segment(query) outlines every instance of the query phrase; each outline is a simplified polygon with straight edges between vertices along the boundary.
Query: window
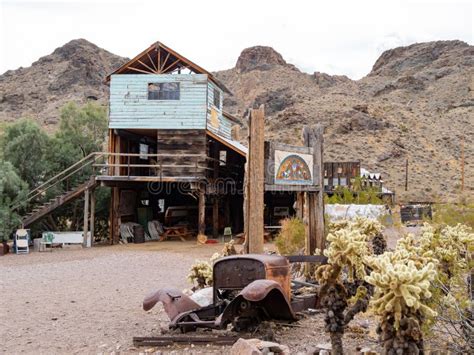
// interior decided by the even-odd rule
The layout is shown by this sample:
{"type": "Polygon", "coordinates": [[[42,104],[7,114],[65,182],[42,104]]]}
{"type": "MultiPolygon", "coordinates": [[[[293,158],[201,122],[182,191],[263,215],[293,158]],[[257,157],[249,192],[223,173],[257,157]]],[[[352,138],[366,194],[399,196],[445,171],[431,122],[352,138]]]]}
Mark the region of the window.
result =
{"type": "Polygon", "coordinates": [[[216,108],[220,109],[220,100],[221,102],[220,91],[218,89],[214,88],[213,103],[216,108]]]}
{"type": "Polygon", "coordinates": [[[148,100],[180,100],[180,84],[171,82],[172,83],[148,83],[148,100]]]}
{"type": "Polygon", "coordinates": [[[227,162],[227,151],[223,150],[219,151],[219,156],[220,166],[225,166],[227,162]]]}
{"type": "Polygon", "coordinates": [[[163,199],[158,199],[158,204],[159,212],[165,212],[165,200],[163,199]]]}
{"type": "Polygon", "coordinates": [[[142,160],[147,160],[148,158],[149,150],[149,146],[146,144],[140,143],[139,146],[139,150],[140,154],[139,158],[142,160]]]}

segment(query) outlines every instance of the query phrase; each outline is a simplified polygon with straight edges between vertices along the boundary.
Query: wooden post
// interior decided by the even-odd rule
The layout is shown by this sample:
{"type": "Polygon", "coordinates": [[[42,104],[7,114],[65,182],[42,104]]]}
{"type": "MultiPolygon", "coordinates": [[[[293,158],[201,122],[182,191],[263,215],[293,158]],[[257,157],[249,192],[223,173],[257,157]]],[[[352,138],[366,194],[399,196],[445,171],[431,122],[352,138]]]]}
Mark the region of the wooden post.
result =
{"type": "Polygon", "coordinates": [[[218,197],[220,192],[217,189],[217,182],[219,175],[219,170],[220,164],[219,160],[220,156],[219,150],[219,146],[217,142],[213,142],[211,146],[211,155],[213,159],[213,182],[215,185],[216,191],[213,200],[213,210],[212,215],[213,233],[212,231],[213,238],[218,238],[219,214],[218,210],[219,206],[219,201],[218,197]]]}
{"type": "Polygon", "coordinates": [[[84,194],[84,214],[83,233],[83,246],[87,248],[87,237],[88,233],[89,217],[89,189],[85,189],[84,194]]]}
{"type": "Polygon", "coordinates": [[[264,108],[262,104],[259,109],[252,109],[249,118],[249,146],[247,167],[248,187],[248,193],[246,201],[246,210],[247,216],[246,220],[247,228],[247,243],[248,253],[263,253],[264,237],[264,108]]]}
{"type": "Polygon", "coordinates": [[[218,237],[219,219],[219,211],[218,213],[219,205],[219,200],[217,194],[215,197],[214,195],[213,206],[213,238],[217,238],[218,237]]]}
{"type": "Polygon", "coordinates": [[[110,220],[111,244],[117,244],[119,240],[119,226],[120,222],[119,221],[119,210],[120,196],[120,192],[118,187],[113,187],[112,190],[111,213],[110,220]]]}
{"type": "MultiPolygon", "coordinates": [[[[116,134],[115,141],[115,153],[121,153],[121,137],[117,135],[116,134]]],[[[122,168],[120,166],[116,166],[114,170],[114,175],[116,176],[120,176],[122,168]]],[[[121,164],[122,159],[121,158],[120,156],[115,156],[115,158],[114,160],[117,165],[121,164]]]]}
{"type": "Polygon", "coordinates": [[[315,166],[319,166],[319,174],[318,178],[319,182],[319,190],[315,196],[314,209],[313,218],[314,218],[316,238],[316,247],[322,251],[324,250],[326,242],[325,235],[324,206],[324,172],[323,149],[324,138],[323,137],[323,128],[321,125],[317,125],[315,131],[313,147],[314,152],[313,155],[313,163],[315,166]]]}
{"type": "Polygon", "coordinates": [[[199,189],[198,196],[198,233],[201,235],[205,235],[205,193],[203,189],[199,189]]]}
{"type": "Polygon", "coordinates": [[[325,246],[324,223],[324,191],[323,168],[323,127],[319,125],[314,129],[304,126],[303,133],[304,145],[308,146],[313,148],[313,172],[315,183],[318,188],[318,192],[309,192],[305,193],[305,202],[304,220],[307,225],[306,246],[306,251],[309,255],[313,254],[316,248],[323,250],[325,246]]]}
{"type": "Polygon", "coordinates": [[[91,247],[92,247],[94,239],[95,229],[95,201],[96,203],[95,189],[91,190],[90,212],[90,225],[91,243],[91,247]]]}
{"type": "Polygon", "coordinates": [[[296,214],[297,218],[303,220],[304,216],[304,193],[302,192],[296,192],[296,214]]]}

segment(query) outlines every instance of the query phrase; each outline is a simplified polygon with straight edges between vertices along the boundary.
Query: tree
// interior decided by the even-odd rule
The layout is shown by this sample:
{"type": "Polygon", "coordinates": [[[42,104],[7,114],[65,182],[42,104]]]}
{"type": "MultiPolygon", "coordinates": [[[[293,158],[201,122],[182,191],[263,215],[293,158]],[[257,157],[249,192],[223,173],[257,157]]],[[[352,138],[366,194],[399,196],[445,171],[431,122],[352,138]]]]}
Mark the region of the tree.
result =
{"type": "MultiPolygon", "coordinates": [[[[105,141],[108,125],[106,111],[106,107],[93,103],[88,103],[82,107],[72,102],[67,104],[62,108],[59,129],[51,140],[50,148],[47,155],[49,170],[46,176],[51,177],[66,169],[81,159],[93,152],[102,151],[105,141]]],[[[66,223],[72,228],[77,228],[77,224],[81,223],[79,216],[83,215],[79,212],[82,206],[79,200],[74,203],[60,208],[54,213],[50,219],[50,224],[54,225],[58,227],[64,227],[66,223]]],[[[92,173],[92,167],[89,165],[64,181],[61,186],[57,185],[54,189],[50,191],[50,194],[57,195],[61,190],[66,191],[88,179],[92,173]]],[[[109,197],[108,191],[102,191],[96,195],[96,213],[100,215],[106,220],[109,208],[100,208],[107,205],[109,197]]]]}
{"type": "Polygon", "coordinates": [[[83,157],[95,151],[101,151],[105,141],[108,126],[106,108],[100,105],[92,103],[88,103],[80,108],[75,102],[70,102],[63,107],[61,111],[61,119],[58,133],[56,135],[56,139],[68,144],[68,149],[74,147],[80,151],[83,157]]]}
{"type": "Polygon", "coordinates": [[[20,179],[26,182],[30,188],[36,187],[44,178],[47,163],[45,160],[45,156],[49,143],[49,137],[36,123],[30,120],[22,120],[6,127],[2,139],[2,143],[3,159],[11,163],[16,170],[20,179]]]}
{"type": "Polygon", "coordinates": [[[27,184],[19,177],[11,163],[6,161],[0,160],[0,242],[3,240],[8,240],[12,231],[19,223],[19,215],[10,208],[12,201],[20,199],[26,194],[27,188],[27,184]]]}

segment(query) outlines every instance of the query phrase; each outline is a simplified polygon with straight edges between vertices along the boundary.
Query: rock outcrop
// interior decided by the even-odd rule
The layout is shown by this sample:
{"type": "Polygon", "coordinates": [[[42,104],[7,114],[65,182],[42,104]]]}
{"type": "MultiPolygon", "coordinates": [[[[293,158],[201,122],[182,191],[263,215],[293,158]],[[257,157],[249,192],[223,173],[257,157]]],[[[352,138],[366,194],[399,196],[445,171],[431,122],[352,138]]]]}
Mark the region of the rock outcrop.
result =
{"type": "Polygon", "coordinates": [[[279,65],[284,66],[288,66],[288,65],[283,58],[282,55],[275,51],[273,48],[265,46],[255,46],[243,50],[240,55],[238,59],[235,67],[238,73],[244,73],[249,72],[255,70],[268,70],[274,67],[279,65]]]}
{"type": "MultiPolygon", "coordinates": [[[[461,142],[464,136],[465,174],[465,194],[474,195],[474,121],[474,80],[474,47],[460,41],[436,41],[395,48],[384,52],[375,63],[370,74],[356,82],[344,76],[321,73],[307,74],[286,62],[283,56],[270,47],[257,46],[245,49],[240,55],[234,68],[214,73],[233,92],[233,96],[225,95],[225,110],[243,118],[248,108],[264,104],[266,115],[266,138],[299,145],[301,128],[305,125],[321,124],[325,125],[324,160],[360,161],[365,168],[382,173],[387,187],[395,191],[401,200],[453,200],[459,197],[461,142]],[[410,160],[409,187],[408,192],[404,191],[405,176],[404,171],[406,159],[410,160]]],[[[9,71],[0,76],[0,121],[12,121],[28,115],[52,131],[57,125],[60,107],[69,101],[84,102],[92,99],[106,104],[108,87],[102,83],[105,76],[123,63],[126,59],[110,53],[85,40],[74,40],[57,49],[51,54],[41,58],[30,67],[9,71]]],[[[246,137],[244,128],[241,137],[246,137]]]]}
{"type": "Polygon", "coordinates": [[[9,70],[0,76],[0,121],[11,121],[25,116],[36,119],[47,128],[53,129],[59,120],[59,108],[69,101],[74,101],[82,103],[88,100],[95,100],[106,103],[108,95],[108,88],[103,82],[106,75],[125,62],[126,58],[119,57],[98,47],[84,39],[77,39],[69,42],[49,55],[42,57],[28,68],[20,68],[16,70],[9,70]]]}

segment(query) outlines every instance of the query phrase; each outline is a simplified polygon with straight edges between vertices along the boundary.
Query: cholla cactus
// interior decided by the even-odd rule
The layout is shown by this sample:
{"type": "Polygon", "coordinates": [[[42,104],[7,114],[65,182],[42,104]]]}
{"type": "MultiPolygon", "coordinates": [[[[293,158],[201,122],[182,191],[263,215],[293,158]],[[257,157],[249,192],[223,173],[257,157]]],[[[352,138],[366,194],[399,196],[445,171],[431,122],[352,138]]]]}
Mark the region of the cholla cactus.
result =
{"type": "Polygon", "coordinates": [[[224,247],[220,253],[217,252],[212,255],[209,262],[203,261],[196,261],[191,267],[190,271],[188,275],[188,279],[192,284],[197,283],[196,289],[204,288],[212,285],[213,279],[213,265],[216,260],[222,257],[237,254],[233,240],[229,241],[231,242],[225,243],[224,247]]]}
{"type": "Polygon", "coordinates": [[[204,288],[212,285],[213,276],[212,271],[212,267],[210,263],[205,261],[196,261],[191,267],[190,272],[188,275],[188,280],[192,283],[197,283],[196,289],[204,288]]]}
{"type": "MultiPolygon", "coordinates": [[[[330,243],[327,249],[324,250],[324,255],[328,257],[328,264],[332,265],[336,265],[341,268],[347,265],[348,271],[348,277],[349,281],[353,281],[354,275],[362,279],[365,275],[365,271],[363,262],[363,258],[368,255],[369,251],[367,243],[367,235],[361,234],[358,230],[342,229],[328,235],[327,239],[330,243]]],[[[325,272],[321,276],[325,277],[325,272]]]]}
{"type": "Polygon", "coordinates": [[[363,286],[359,286],[348,310],[346,311],[349,305],[348,301],[349,295],[346,288],[342,282],[341,277],[343,269],[347,269],[348,278],[352,283],[356,277],[360,279],[365,276],[365,269],[363,263],[363,259],[369,252],[366,235],[362,234],[357,230],[351,230],[347,227],[329,234],[326,239],[330,242],[324,253],[328,258],[328,264],[320,266],[316,271],[316,277],[320,283],[320,301],[322,306],[326,308],[325,328],[330,334],[333,351],[336,354],[343,354],[342,338],[345,326],[350,322],[357,313],[365,311],[368,305],[368,294],[367,289],[363,286]]]}
{"type": "Polygon", "coordinates": [[[372,260],[372,264],[376,266],[375,270],[364,279],[376,289],[371,305],[375,313],[381,317],[381,323],[379,329],[384,345],[385,353],[390,354],[406,353],[411,354],[417,354],[423,348],[421,325],[424,319],[436,316],[436,312],[426,305],[426,301],[431,297],[430,286],[436,276],[435,265],[431,262],[418,268],[413,260],[397,260],[395,253],[386,253],[372,260]]]}
{"type": "Polygon", "coordinates": [[[351,220],[345,220],[347,219],[333,221],[329,223],[329,229],[330,233],[345,229],[353,231],[358,231],[362,234],[365,235],[372,245],[372,249],[373,253],[377,255],[382,254],[386,250],[387,244],[385,239],[382,233],[383,229],[383,225],[377,220],[360,216],[358,216],[351,220]]]}

